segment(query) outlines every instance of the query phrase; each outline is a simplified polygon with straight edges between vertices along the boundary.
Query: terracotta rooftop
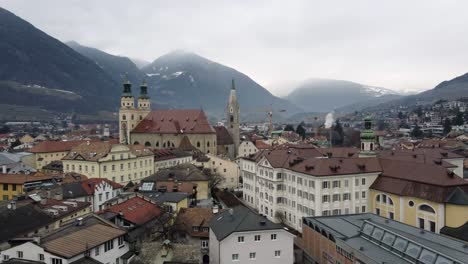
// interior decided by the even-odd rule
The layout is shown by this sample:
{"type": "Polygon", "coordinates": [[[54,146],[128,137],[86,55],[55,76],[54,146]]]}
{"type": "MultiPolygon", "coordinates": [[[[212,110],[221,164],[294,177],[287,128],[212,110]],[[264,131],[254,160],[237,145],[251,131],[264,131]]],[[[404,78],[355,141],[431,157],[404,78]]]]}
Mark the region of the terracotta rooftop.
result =
{"type": "Polygon", "coordinates": [[[114,205],[104,211],[105,212],[111,212],[117,214],[121,213],[123,218],[128,221],[136,225],[143,225],[149,221],[161,216],[164,211],[158,206],[152,202],[137,196],[136,196],[119,204],[114,205]]]}
{"type": "MultiPolygon", "coordinates": [[[[70,151],[62,160],[68,160],[81,159],[89,161],[97,161],[111,153],[112,147],[118,145],[111,142],[86,142],[74,147],[70,151]]],[[[150,149],[146,148],[142,145],[121,145],[127,147],[128,147],[131,152],[138,157],[141,156],[150,156],[154,154],[150,149]]]]}
{"type": "Polygon", "coordinates": [[[214,134],[216,133],[213,127],[209,123],[205,114],[202,110],[194,109],[178,109],[174,110],[154,110],[147,115],[132,131],[132,133],[147,133],[170,134],[214,134]]]}
{"type": "Polygon", "coordinates": [[[382,176],[422,183],[440,186],[451,186],[468,185],[468,182],[453,174],[445,168],[437,165],[417,163],[408,161],[404,161],[379,158],[383,171],[382,176]]]}
{"type": "Polygon", "coordinates": [[[176,149],[155,149],[153,150],[154,156],[154,160],[156,161],[160,161],[178,158],[192,156],[192,154],[188,152],[176,149]]]}
{"type": "Polygon", "coordinates": [[[181,208],[177,216],[175,223],[175,227],[177,230],[184,231],[193,237],[202,237],[209,238],[209,223],[215,214],[213,212],[211,208],[181,208]],[[195,231],[193,227],[197,227],[195,231]]]}
{"type": "Polygon", "coordinates": [[[382,171],[382,169],[377,158],[319,158],[321,159],[314,158],[310,158],[302,161],[291,159],[285,168],[298,172],[315,176],[325,176],[342,175],[366,173],[377,173],[382,171]]]}
{"type": "Polygon", "coordinates": [[[31,149],[30,152],[35,153],[41,153],[60,152],[64,152],[69,151],[74,147],[79,145],[85,142],[86,141],[43,141],[38,144],[31,149]]]}
{"type": "Polygon", "coordinates": [[[34,176],[36,175],[16,174],[0,174],[0,183],[21,184],[23,184],[27,182],[42,181],[46,181],[54,179],[57,176],[51,175],[42,175],[34,176]]]}

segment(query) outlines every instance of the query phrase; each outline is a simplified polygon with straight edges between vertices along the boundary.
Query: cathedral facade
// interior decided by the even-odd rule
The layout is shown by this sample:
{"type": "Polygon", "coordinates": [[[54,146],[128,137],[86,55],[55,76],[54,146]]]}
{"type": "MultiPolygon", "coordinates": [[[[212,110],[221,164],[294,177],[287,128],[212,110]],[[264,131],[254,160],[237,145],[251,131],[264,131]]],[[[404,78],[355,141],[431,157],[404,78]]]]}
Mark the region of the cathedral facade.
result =
{"type": "MultiPolygon", "coordinates": [[[[135,99],[133,95],[130,82],[126,81],[123,86],[123,92],[121,98],[121,106],[119,112],[119,133],[120,143],[125,144],[140,144],[153,149],[179,148],[187,150],[197,149],[203,153],[217,155],[219,144],[225,144],[222,142],[218,142],[217,138],[221,138],[217,134],[218,130],[213,127],[209,122],[203,110],[195,109],[155,110],[151,110],[151,105],[147,90],[147,86],[144,82],[140,87],[140,95],[137,100],[137,104],[135,107],[135,99]]],[[[237,152],[240,137],[239,134],[239,106],[237,100],[235,88],[233,80],[227,107],[227,119],[226,128],[232,140],[233,150],[231,151],[233,158],[237,152]]]]}

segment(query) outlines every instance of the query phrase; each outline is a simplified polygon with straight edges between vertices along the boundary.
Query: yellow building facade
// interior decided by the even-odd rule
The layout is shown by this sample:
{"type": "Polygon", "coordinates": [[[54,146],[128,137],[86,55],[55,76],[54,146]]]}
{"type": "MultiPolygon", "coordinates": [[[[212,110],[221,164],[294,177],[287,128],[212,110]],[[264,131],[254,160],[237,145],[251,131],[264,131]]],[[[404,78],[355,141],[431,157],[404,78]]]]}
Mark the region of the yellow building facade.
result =
{"type": "MultiPolygon", "coordinates": [[[[422,199],[415,197],[401,196],[394,194],[386,193],[371,189],[370,191],[371,199],[369,200],[370,204],[371,212],[381,216],[396,220],[412,226],[418,227],[430,231],[438,233],[445,225],[448,225],[445,220],[449,215],[445,204],[422,199]]],[[[468,222],[468,214],[464,219],[468,222]]],[[[464,206],[465,210],[468,210],[468,206],[464,206]]]]}
{"type": "Polygon", "coordinates": [[[72,150],[63,160],[64,172],[74,172],[82,174],[90,178],[105,178],[118,183],[124,185],[131,181],[135,183],[139,183],[144,178],[154,173],[154,155],[150,150],[141,146],[133,146],[117,144],[111,144],[108,142],[96,142],[82,145],[77,148],[72,150]]]}
{"type": "Polygon", "coordinates": [[[468,181],[462,179],[453,172],[441,166],[424,163],[416,163],[412,162],[381,159],[380,162],[382,166],[383,172],[369,188],[370,197],[369,202],[370,212],[414,226],[419,228],[438,233],[444,228],[457,228],[468,222],[468,181]]]}
{"type": "Polygon", "coordinates": [[[0,199],[4,201],[13,199],[13,197],[18,196],[18,195],[23,193],[23,184],[8,183],[2,182],[4,183],[0,183],[0,199]]]}

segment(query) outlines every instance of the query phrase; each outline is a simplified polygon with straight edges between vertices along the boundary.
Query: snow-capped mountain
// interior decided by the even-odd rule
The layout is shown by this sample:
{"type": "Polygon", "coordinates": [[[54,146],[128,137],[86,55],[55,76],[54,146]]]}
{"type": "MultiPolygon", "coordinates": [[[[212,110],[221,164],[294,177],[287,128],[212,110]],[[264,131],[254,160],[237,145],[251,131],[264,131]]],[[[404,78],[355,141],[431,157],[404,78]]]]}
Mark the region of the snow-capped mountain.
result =
{"type": "Polygon", "coordinates": [[[329,111],[351,105],[355,105],[361,102],[368,102],[378,98],[380,103],[397,98],[401,96],[398,92],[385,88],[366,85],[343,80],[323,79],[310,79],[293,88],[291,93],[286,98],[293,103],[302,108],[308,111],[329,111]]]}

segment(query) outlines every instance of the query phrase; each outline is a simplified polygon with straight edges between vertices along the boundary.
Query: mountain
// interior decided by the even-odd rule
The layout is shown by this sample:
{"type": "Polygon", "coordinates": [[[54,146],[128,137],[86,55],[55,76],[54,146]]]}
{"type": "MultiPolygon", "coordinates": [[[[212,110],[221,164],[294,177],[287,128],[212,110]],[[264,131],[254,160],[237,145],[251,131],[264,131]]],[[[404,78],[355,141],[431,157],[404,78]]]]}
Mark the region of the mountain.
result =
{"type": "Polygon", "coordinates": [[[219,117],[223,117],[232,80],[234,80],[241,109],[241,115],[250,117],[257,116],[264,119],[266,108],[272,107],[278,110],[285,110],[289,114],[300,112],[300,108],[283,99],[276,97],[263,87],[246,75],[234,69],[209,60],[193,53],[181,51],[175,51],[160,57],[150,64],[141,69],[148,77],[148,82],[151,86],[150,93],[152,99],[163,107],[174,108],[202,108],[210,114],[219,117]]]}
{"type": "Polygon", "coordinates": [[[468,73],[457,77],[453,78],[455,79],[444,81],[442,82],[432,89],[421,92],[417,94],[407,96],[397,99],[386,102],[377,106],[371,106],[363,110],[368,112],[377,111],[383,111],[400,106],[407,106],[409,107],[417,105],[431,104],[439,100],[449,100],[458,99],[464,97],[468,97],[468,73]]]}
{"type": "Polygon", "coordinates": [[[126,57],[117,56],[102,51],[98,49],[89,47],[83,46],[78,43],[74,41],[65,43],[70,47],[82,55],[83,55],[91,60],[99,67],[104,71],[110,75],[115,82],[121,84],[123,81],[125,73],[129,80],[134,84],[139,85],[144,78],[144,73],[137,67],[133,61],[126,57]]]}
{"type": "Polygon", "coordinates": [[[397,92],[384,88],[365,85],[348,81],[328,79],[310,79],[298,85],[286,98],[286,99],[307,111],[312,112],[320,112],[329,111],[346,106],[356,104],[361,102],[364,104],[377,98],[381,101],[391,100],[395,98],[395,96],[399,96],[397,92]]]}
{"type": "Polygon", "coordinates": [[[141,59],[134,58],[130,58],[131,61],[140,69],[150,64],[151,62],[141,59]]]}
{"type": "Polygon", "coordinates": [[[2,93],[0,97],[0,104],[16,104],[40,107],[44,109],[58,111],[91,113],[100,110],[106,110],[116,108],[119,91],[116,87],[117,83],[104,71],[92,61],[78,53],[66,45],[36,28],[31,24],[8,11],[0,7],[0,89],[2,93]]]}

